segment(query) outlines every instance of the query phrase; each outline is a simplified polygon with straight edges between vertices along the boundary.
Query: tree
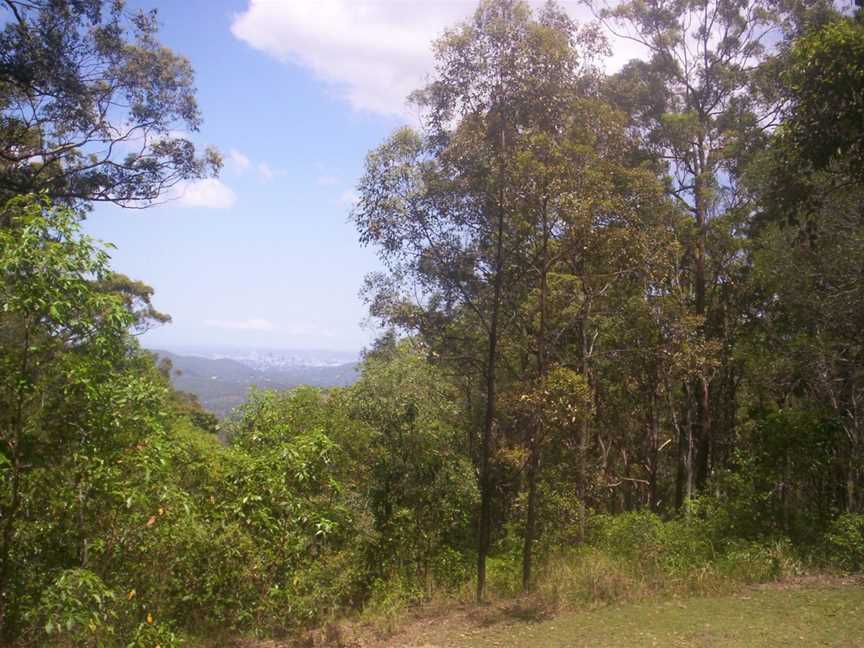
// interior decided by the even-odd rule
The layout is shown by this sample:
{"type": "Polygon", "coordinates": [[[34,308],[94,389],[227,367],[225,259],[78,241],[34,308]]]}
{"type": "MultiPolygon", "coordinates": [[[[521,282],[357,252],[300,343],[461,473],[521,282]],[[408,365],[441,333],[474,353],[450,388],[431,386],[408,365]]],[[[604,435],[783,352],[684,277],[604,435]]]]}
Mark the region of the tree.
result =
{"type": "Polygon", "coordinates": [[[37,467],[48,465],[73,447],[98,442],[94,436],[106,431],[76,425],[88,412],[116,362],[127,351],[126,330],[134,319],[116,296],[99,290],[94,282],[109,276],[107,253],[78,231],[76,215],[66,208],[53,209],[45,198],[19,197],[6,204],[3,211],[10,225],[0,229],[0,336],[0,468],[4,485],[1,506],[0,540],[0,626],[7,636],[12,630],[19,610],[15,606],[17,524],[21,508],[25,475],[37,467]],[[61,420],[67,402],[76,401],[75,416],[61,420]]]}
{"type": "Polygon", "coordinates": [[[80,205],[92,202],[111,202],[129,207],[147,206],[164,197],[165,191],[183,181],[216,173],[222,163],[216,151],[209,149],[200,157],[183,129],[196,132],[202,122],[194,96],[193,72],[188,61],[157,42],[157,12],[129,14],[122,0],[4,0],[0,5],[4,19],[0,37],[0,200],[4,201],[13,195],[45,191],[56,201],[80,205]]]}
{"type": "Polygon", "coordinates": [[[374,562],[382,578],[401,577],[425,586],[427,595],[431,595],[433,584],[453,585],[461,582],[470,563],[461,559],[471,545],[471,512],[476,506],[476,486],[472,474],[473,469],[460,426],[462,413],[456,389],[439,368],[428,362],[420,341],[408,339],[400,342],[387,351],[371,353],[365,359],[359,380],[342,394],[341,404],[354,419],[367,425],[371,433],[364,459],[368,467],[365,489],[379,535],[374,562]]]}
{"type": "Polygon", "coordinates": [[[789,49],[780,78],[785,93],[784,120],[780,133],[783,144],[790,150],[788,158],[799,172],[807,170],[806,164],[814,171],[843,170],[855,181],[864,180],[864,128],[859,117],[864,111],[864,70],[859,63],[864,57],[864,22],[860,19],[840,18],[794,41],[789,49]]]}
{"type": "Polygon", "coordinates": [[[369,156],[354,217],[364,242],[377,244],[390,273],[372,283],[373,312],[392,323],[422,333],[444,360],[457,352],[482,379],[482,413],[476,455],[480,496],[478,531],[477,597],[482,600],[485,588],[485,561],[489,550],[493,519],[493,489],[492,466],[502,341],[512,327],[529,283],[548,274],[548,259],[534,278],[527,248],[533,244],[532,228],[541,229],[540,240],[548,240],[553,226],[549,219],[543,224],[542,194],[554,180],[533,168],[544,154],[531,149],[550,149],[544,139],[556,140],[560,119],[572,105],[575,90],[588,79],[579,75],[592,66],[599,38],[594,31],[578,31],[566,16],[551,4],[534,20],[526,4],[509,0],[482,3],[472,19],[449,32],[436,44],[437,72],[435,80],[413,96],[425,115],[425,135],[403,130],[369,156]],[[471,339],[483,346],[483,356],[471,354],[471,339]]]}
{"type": "MultiPolygon", "coordinates": [[[[687,386],[695,466],[679,463],[676,498],[680,507],[688,480],[693,479],[697,488],[703,488],[712,468],[712,452],[720,433],[711,389],[728,401],[728,390],[717,385],[729,376],[721,351],[730,344],[734,318],[721,296],[742,256],[725,250],[715,252],[709,247],[712,239],[726,240],[741,228],[740,218],[749,214],[745,195],[738,190],[739,171],[754,149],[764,143],[765,135],[777,122],[780,107],[773,101],[763,101],[755,91],[772,41],[830,13],[830,5],[823,2],[779,6],[764,0],[642,0],[622,3],[611,9],[592,3],[598,15],[618,36],[637,42],[648,51],[649,61],[632,61],[612,80],[609,91],[614,100],[632,114],[632,128],[642,139],[645,151],[668,166],[670,194],[692,215],[693,231],[683,275],[691,293],[693,315],[701,321],[700,330],[706,352],[701,372],[687,386]]],[[[683,457],[692,451],[688,449],[678,454],[683,457]]]]}
{"type": "Polygon", "coordinates": [[[864,195],[861,190],[861,100],[864,77],[857,62],[864,51],[864,29],[859,21],[845,17],[791,41],[781,74],[785,89],[784,120],[763,152],[750,167],[747,180],[761,203],[753,228],[753,275],[750,286],[759,299],[753,316],[752,361],[772,369],[774,389],[761,388],[757,393],[776,407],[799,409],[802,421],[814,412],[825,420],[810,426],[789,426],[816,435],[833,425],[843,431],[844,444],[833,443],[836,493],[842,493],[842,499],[830,498],[830,505],[854,512],[862,510],[862,457],[864,453],[864,351],[860,339],[864,318],[862,286],[864,282],[864,195]],[[776,350],[766,359],[765,349],[776,350]]]}

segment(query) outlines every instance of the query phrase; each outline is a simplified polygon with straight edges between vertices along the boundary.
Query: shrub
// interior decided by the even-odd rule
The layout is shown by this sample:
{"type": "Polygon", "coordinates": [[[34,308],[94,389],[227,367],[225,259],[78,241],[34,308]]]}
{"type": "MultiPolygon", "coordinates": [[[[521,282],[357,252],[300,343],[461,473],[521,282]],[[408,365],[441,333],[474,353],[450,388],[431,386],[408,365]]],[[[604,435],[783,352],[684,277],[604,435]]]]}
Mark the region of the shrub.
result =
{"type": "Polygon", "coordinates": [[[864,515],[848,513],[837,517],[829,527],[824,538],[824,559],[827,564],[848,572],[854,572],[864,570],[864,515]]]}
{"type": "Polygon", "coordinates": [[[84,569],[69,569],[61,572],[54,581],[42,594],[36,607],[27,615],[38,641],[49,641],[52,645],[84,647],[105,645],[115,632],[116,613],[114,609],[115,595],[95,573],[84,569]]]}
{"type": "Polygon", "coordinates": [[[706,565],[715,557],[714,547],[701,521],[694,518],[665,522],[654,513],[643,511],[611,515],[598,515],[591,519],[590,538],[591,544],[607,553],[612,557],[632,562],[650,574],[665,573],[671,574],[680,573],[706,565]]]}
{"type": "Polygon", "coordinates": [[[787,539],[783,539],[773,542],[759,542],[742,540],[730,543],[717,563],[718,570],[721,575],[736,582],[749,583],[755,583],[776,580],[790,573],[796,573],[800,571],[798,562],[794,557],[791,542],[787,539]]]}
{"type": "Polygon", "coordinates": [[[136,628],[131,637],[131,641],[125,644],[126,648],[151,648],[155,647],[164,648],[178,648],[183,645],[183,641],[174,631],[170,625],[160,622],[154,623],[148,620],[139,624],[136,628]]]}

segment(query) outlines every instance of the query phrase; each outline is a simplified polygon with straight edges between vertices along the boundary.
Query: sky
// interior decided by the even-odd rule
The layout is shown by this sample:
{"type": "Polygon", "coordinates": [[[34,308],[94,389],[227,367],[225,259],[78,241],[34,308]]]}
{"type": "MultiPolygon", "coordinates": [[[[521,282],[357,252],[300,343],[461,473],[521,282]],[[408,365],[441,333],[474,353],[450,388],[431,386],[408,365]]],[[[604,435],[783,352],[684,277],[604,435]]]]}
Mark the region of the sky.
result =
{"type": "MultiPolygon", "coordinates": [[[[197,98],[205,123],[191,138],[198,146],[214,145],[225,159],[220,178],[188,183],[169,203],[142,211],[99,205],[85,222],[87,233],[118,246],[111,252],[114,269],[155,287],[154,306],[171,315],[173,322],[144,334],[142,344],[153,348],[201,346],[358,350],[369,344],[376,334],[359,293],[364,275],[381,267],[372,249],[363,248],[348,217],[366,154],[402,124],[417,122],[403,98],[426,81],[433,65],[430,43],[446,28],[470,16],[477,3],[470,0],[135,0],[130,7],[158,9],[161,42],[189,59],[196,73],[197,98]]],[[[586,12],[574,2],[562,2],[575,18],[587,19],[586,12]]],[[[618,46],[610,66],[618,66],[630,53],[618,46]]]]}

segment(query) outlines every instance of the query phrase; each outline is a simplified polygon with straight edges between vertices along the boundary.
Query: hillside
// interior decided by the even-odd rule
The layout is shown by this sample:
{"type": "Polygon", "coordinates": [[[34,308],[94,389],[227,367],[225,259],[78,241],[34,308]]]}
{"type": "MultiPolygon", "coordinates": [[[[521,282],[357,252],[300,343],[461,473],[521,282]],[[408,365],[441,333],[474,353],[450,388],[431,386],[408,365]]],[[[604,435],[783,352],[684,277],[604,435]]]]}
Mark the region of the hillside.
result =
{"type": "MultiPolygon", "coordinates": [[[[297,362],[288,361],[279,363],[274,360],[274,352],[269,353],[270,363],[260,362],[261,354],[245,353],[238,356],[243,360],[230,357],[208,357],[180,354],[163,350],[153,350],[160,359],[168,359],[172,365],[171,379],[174,387],[196,395],[204,407],[222,418],[234,408],[242,403],[251,387],[279,389],[287,389],[301,385],[320,387],[348,386],[357,378],[357,362],[333,364],[302,364],[304,355],[297,362]]],[[[286,352],[286,357],[293,360],[298,357],[295,352],[286,352]]],[[[305,362],[314,362],[306,356],[305,362]]]]}

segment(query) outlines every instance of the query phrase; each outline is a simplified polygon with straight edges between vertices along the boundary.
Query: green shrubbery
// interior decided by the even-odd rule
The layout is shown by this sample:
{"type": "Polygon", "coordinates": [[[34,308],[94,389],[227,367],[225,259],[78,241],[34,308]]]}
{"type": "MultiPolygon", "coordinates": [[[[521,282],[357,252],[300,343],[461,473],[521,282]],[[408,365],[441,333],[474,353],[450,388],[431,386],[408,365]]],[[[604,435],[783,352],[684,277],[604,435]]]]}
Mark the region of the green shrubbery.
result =
{"type": "Polygon", "coordinates": [[[823,547],[824,553],[824,561],[829,565],[848,572],[860,572],[864,567],[864,515],[858,514],[844,514],[835,519],[831,524],[825,534],[823,547]]]}
{"type": "MultiPolygon", "coordinates": [[[[718,535],[716,526],[692,512],[685,517],[668,520],[650,512],[641,511],[610,515],[594,515],[589,520],[587,542],[553,546],[548,551],[537,577],[534,593],[539,603],[552,608],[570,605],[590,605],[636,599],[652,595],[684,595],[714,593],[739,587],[743,584],[772,581],[802,572],[802,562],[791,542],[787,539],[752,541],[718,535]]],[[[489,586],[491,595],[501,598],[515,597],[521,593],[521,575],[518,551],[510,551],[489,559],[489,586]]]]}
{"type": "Polygon", "coordinates": [[[95,573],[83,569],[70,569],[60,573],[51,585],[42,592],[37,605],[25,615],[34,635],[44,641],[75,646],[98,646],[106,644],[114,634],[117,615],[115,608],[116,596],[95,573]]]}

